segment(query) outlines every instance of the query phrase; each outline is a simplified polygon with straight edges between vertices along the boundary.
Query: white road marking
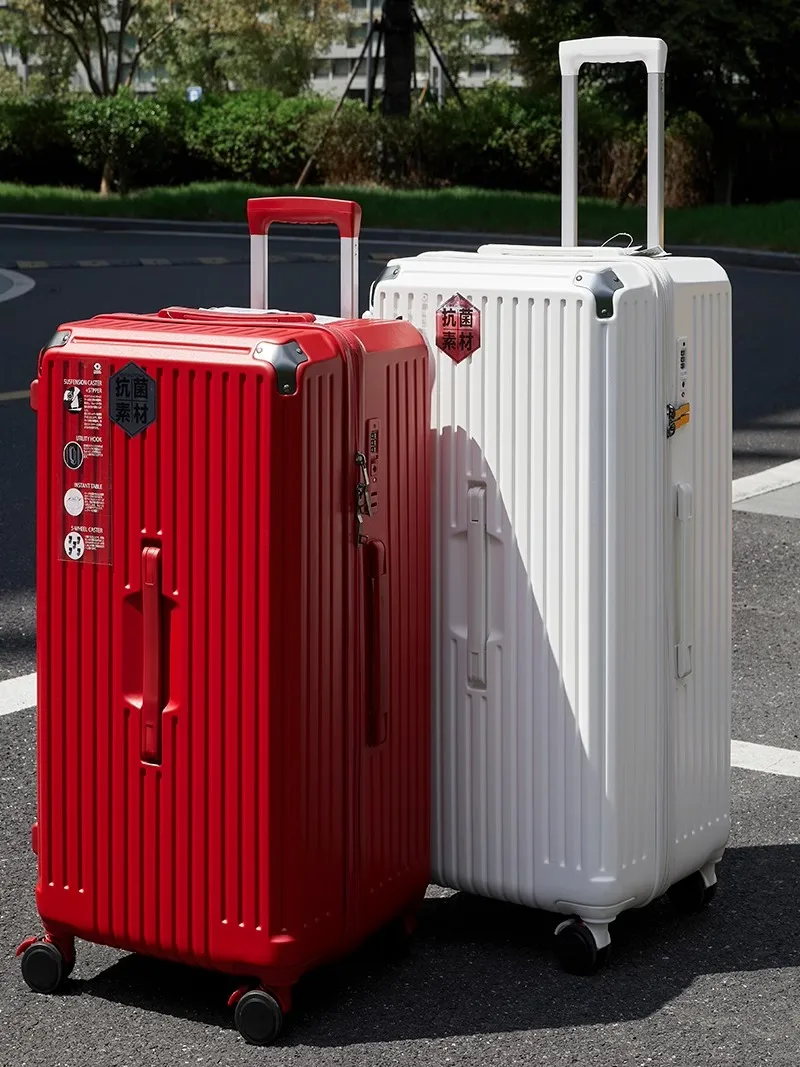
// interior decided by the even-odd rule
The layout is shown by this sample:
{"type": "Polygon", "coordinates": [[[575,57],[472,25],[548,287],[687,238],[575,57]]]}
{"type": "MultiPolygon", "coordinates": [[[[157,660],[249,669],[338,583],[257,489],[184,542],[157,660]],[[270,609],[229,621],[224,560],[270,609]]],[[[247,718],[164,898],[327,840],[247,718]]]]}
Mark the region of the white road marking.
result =
{"type": "Polygon", "coordinates": [[[734,740],[731,745],[732,766],[740,768],[784,776],[800,777],[800,751],[734,740]]]}
{"type": "Polygon", "coordinates": [[[732,484],[733,497],[733,506],[747,499],[800,483],[800,460],[793,460],[741,478],[735,479],[732,484]]]}
{"type": "Polygon", "coordinates": [[[11,401],[29,399],[30,395],[30,389],[22,390],[0,393],[0,402],[7,401],[11,401]]]}
{"type": "MultiPolygon", "coordinates": [[[[737,768],[764,772],[783,776],[800,777],[800,751],[775,747],[736,740],[731,741],[731,753],[732,765],[737,768]]],[[[36,699],[36,673],[0,681],[0,717],[35,707],[36,699]]]]}
{"type": "Polygon", "coordinates": [[[754,496],[740,501],[734,505],[734,510],[743,513],[748,513],[795,519],[800,519],[800,483],[791,485],[754,496]]]}
{"type": "Polygon", "coordinates": [[[11,287],[0,294],[0,302],[8,301],[22,296],[34,288],[35,282],[32,278],[11,270],[0,269],[0,275],[10,281],[11,287]]]}
{"type": "Polygon", "coordinates": [[[36,703],[36,673],[0,681],[0,717],[34,707],[36,703]]]}

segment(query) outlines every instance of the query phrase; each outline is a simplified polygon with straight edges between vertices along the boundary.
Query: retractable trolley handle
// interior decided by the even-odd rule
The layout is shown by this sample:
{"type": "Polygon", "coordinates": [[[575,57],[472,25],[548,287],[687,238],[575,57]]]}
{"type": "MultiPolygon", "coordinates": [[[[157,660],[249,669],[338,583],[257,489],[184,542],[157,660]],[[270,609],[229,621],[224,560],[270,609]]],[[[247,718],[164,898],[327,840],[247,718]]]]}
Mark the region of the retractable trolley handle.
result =
{"type": "Polygon", "coordinates": [[[358,251],[361,222],[361,207],[353,201],[299,196],[258,198],[248,200],[247,208],[251,245],[251,308],[268,308],[268,233],[272,223],[284,223],[300,225],[336,225],[341,239],[341,314],[343,318],[355,318],[358,314],[358,251]]]}
{"type": "Polygon", "coordinates": [[[642,62],[646,65],[648,88],[647,184],[647,244],[651,247],[664,245],[664,77],[667,55],[667,44],[658,38],[616,36],[581,39],[563,42],[558,46],[562,81],[562,247],[576,247],[578,234],[577,159],[577,129],[578,123],[577,80],[582,63],[619,63],[642,62]]]}

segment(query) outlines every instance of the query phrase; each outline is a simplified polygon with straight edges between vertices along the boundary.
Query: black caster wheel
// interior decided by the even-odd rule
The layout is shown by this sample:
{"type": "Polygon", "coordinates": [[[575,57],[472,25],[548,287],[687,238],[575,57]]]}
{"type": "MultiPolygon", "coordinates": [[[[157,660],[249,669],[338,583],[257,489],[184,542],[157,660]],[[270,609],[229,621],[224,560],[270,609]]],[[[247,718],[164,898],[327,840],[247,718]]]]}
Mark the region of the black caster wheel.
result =
{"type": "Polygon", "coordinates": [[[599,950],[590,929],[581,922],[574,922],[557,932],[555,940],[557,957],[563,969],[569,973],[577,975],[592,975],[607,961],[610,945],[599,950]]]}
{"type": "Polygon", "coordinates": [[[380,944],[383,951],[390,956],[404,956],[410,951],[416,927],[416,913],[409,913],[397,917],[383,928],[380,938],[380,944]]]}
{"type": "Polygon", "coordinates": [[[280,1034],[283,1021],[283,1012],[277,1000],[270,994],[262,990],[250,990],[238,1000],[235,1010],[235,1024],[240,1034],[248,1044],[263,1046],[271,1045],[280,1034]]]}
{"type": "Polygon", "coordinates": [[[50,994],[56,992],[70,973],[74,965],[74,960],[66,960],[57,946],[50,941],[40,940],[35,942],[26,949],[21,958],[21,970],[23,979],[32,991],[44,994],[50,994]]]}
{"type": "Polygon", "coordinates": [[[670,900],[679,912],[686,914],[698,913],[710,904],[716,894],[717,883],[707,888],[701,873],[697,871],[671,886],[667,894],[670,900]]]}

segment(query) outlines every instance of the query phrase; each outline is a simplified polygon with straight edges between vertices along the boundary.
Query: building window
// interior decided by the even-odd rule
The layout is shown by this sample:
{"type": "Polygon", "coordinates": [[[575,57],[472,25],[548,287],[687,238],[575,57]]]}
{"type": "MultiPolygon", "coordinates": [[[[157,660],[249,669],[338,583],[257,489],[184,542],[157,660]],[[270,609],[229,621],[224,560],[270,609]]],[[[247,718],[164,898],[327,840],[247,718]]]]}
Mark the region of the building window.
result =
{"type": "Polygon", "coordinates": [[[363,44],[366,38],[367,28],[366,24],[360,24],[362,25],[353,26],[348,29],[347,38],[347,46],[352,47],[363,44]]]}
{"type": "Polygon", "coordinates": [[[351,69],[351,59],[334,59],[332,62],[332,72],[334,77],[345,77],[349,76],[351,69]]]}

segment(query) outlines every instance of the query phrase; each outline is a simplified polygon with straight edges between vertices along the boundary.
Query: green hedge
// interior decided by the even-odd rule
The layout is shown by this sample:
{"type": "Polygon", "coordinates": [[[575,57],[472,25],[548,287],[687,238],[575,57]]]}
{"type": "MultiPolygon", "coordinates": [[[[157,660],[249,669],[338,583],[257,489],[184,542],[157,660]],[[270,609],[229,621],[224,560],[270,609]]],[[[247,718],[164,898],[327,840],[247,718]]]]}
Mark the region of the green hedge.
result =
{"type": "MultiPolygon", "coordinates": [[[[312,150],[318,150],[308,183],[380,185],[408,189],[465,186],[502,190],[557,192],[559,187],[560,105],[558,98],[497,86],[465,93],[465,109],[452,100],[442,109],[422,107],[407,120],[389,119],[354,102],[347,102],[330,128],[332,102],[311,96],[286,99],[269,91],[207,96],[191,105],[180,94],[165,92],[141,100],[124,94],[105,100],[75,95],[54,98],[0,97],[0,181],[98,188],[106,161],[111,160],[112,187],[118,191],[195,182],[243,180],[266,185],[293,184],[312,150]]],[[[644,195],[644,133],[641,124],[622,123],[600,98],[582,99],[580,121],[580,188],[583,194],[639,203],[644,195]]],[[[783,164],[787,147],[800,131],[800,120],[792,117],[775,127],[747,126],[740,131],[733,201],[770,202],[795,196],[793,171],[783,164]]],[[[710,133],[694,116],[684,116],[668,130],[666,188],[668,205],[679,206],[708,202],[714,189],[710,133]]]]}

